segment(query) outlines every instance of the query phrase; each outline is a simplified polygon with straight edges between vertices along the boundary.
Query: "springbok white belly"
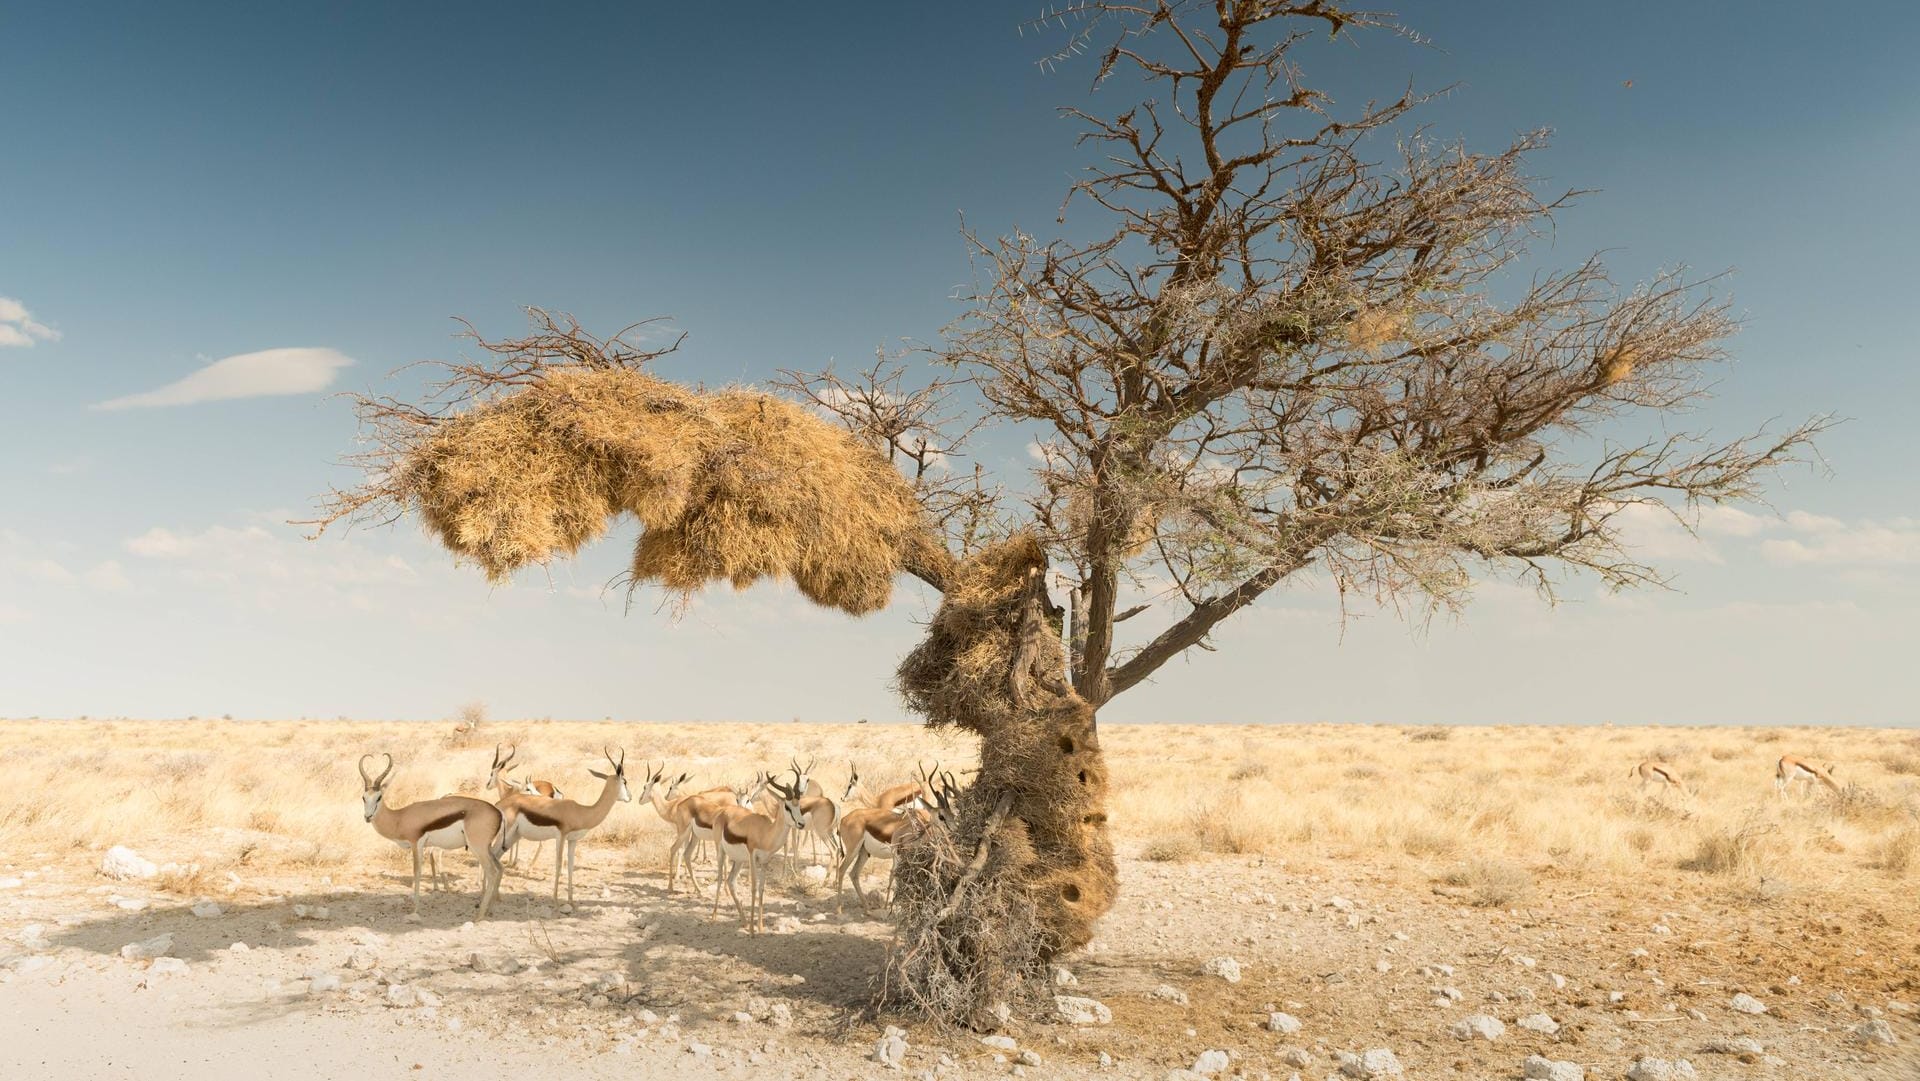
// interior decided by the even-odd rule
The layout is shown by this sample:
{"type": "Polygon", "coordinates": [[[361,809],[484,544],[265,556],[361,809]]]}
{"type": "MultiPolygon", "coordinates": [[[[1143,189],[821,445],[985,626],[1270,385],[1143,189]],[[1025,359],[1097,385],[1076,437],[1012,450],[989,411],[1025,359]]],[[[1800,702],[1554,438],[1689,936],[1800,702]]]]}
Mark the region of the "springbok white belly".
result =
{"type": "Polygon", "coordinates": [[[524,817],[519,818],[514,830],[517,839],[543,842],[556,839],[560,836],[559,826],[543,826],[532,823],[524,817]]]}
{"type": "Polygon", "coordinates": [[[893,859],[895,854],[894,845],[880,840],[870,833],[863,832],[862,848],[870,858],[893,859]]]}
{"type": "Polygon", "coordinates": [[[421,839],[422,847],[444,849],[463,849],[467,847],[467,842],[464,820],[423,835],[421,839]]]}

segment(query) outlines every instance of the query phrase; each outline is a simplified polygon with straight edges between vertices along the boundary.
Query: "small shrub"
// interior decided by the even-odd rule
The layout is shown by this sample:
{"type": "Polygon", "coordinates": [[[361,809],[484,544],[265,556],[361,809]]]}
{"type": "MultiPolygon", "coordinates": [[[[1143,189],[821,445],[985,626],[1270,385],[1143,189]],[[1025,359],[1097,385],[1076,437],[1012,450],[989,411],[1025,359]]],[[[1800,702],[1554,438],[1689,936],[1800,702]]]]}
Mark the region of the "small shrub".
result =
{"type": "Polygon", "coordinates": [[[1409,734],[1408,739],[1413,742],[1428,742],[1445,741],[1451,739],[1454,731],[1449,727],[1433,726],[1414,729],[1409,734]]]}
{"type": "Polygon", "coordinates": [[[1534,888],[1531,875],[1523,868],[1504,861],[1477,859],[1468,862],[1449,872],[1443,879],[1446,884],[1467,889],[1470,902],[1479,907],[1510,907],[1530,897],[1534,888]]]}
{"type": "Polygon", "coordinates": [[[1680,864],[1683,869],[1722,875],[1758,874],[1762,868],[1762,839],[1777,830],[1776,826],[1751,818],[1737,826],[1711,830],[1701,837],[1694,855],[1680,864]]]}
{"type": "Polygon", "coordinates": [[[1141,849],[1141,858],[1149,861],[1160,862],[1189,862],[1200,855],[1200,845],[1195,838],[1187,834],[1164,834],[1149,840],[1141,849]]]}
{"type": "Polygon", "coordinates": [[[1717,761],[1726,761],[1738,757],[1743,753],[1741,749],[1732,747],[1715,747],[1709,753],[1711,758],[1717,761]]]}
{"type": "Polygon", "coordinates": [[[1893,752],[1880,757],[1881,765],[1891,773],[1905,775],[1920,776],[1920,753],[1906,752],[1893,752]]]}
{"type": "Polygon", "coordinates": [[[1905,875],[1920,864],[1920,827],[1908,826],[1879,841],[1875,865],[1881,869],[1897,875],[1905,875]]]}
{"type": "Polygon", "coordinates": [[[1637,828],[1628,832],[1625,838],[1629,847],[1637,853],[1644,854],[1651,850],[1655,841],[1655,836],[1652,831],[1644,828],[1637,828]]]}
{"type": "Polygon", "coordinates": [[[1269,770],[1268,765],[1263,761],[1256,759],[1244,759],[1233,767],[1229,774],[1229,779],[1233,781],[1242,781],[1267,777],[1269,770]]]}

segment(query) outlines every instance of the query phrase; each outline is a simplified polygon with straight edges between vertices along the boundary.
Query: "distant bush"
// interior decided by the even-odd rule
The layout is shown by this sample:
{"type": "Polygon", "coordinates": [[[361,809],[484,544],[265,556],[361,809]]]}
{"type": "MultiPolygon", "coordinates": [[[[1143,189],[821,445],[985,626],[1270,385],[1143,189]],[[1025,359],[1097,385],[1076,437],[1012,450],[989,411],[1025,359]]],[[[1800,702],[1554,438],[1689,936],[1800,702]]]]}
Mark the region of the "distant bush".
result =
{"type": "Polygon", "coordinates": [[[1534,886],[1532,876],[1522,867],[1503,861],[1476,858],[1449,872],[1443,879],[1446,884],[1467,889],[1470,902],[1481,907],[1509,907],[1532,897],[1534,886]]]}

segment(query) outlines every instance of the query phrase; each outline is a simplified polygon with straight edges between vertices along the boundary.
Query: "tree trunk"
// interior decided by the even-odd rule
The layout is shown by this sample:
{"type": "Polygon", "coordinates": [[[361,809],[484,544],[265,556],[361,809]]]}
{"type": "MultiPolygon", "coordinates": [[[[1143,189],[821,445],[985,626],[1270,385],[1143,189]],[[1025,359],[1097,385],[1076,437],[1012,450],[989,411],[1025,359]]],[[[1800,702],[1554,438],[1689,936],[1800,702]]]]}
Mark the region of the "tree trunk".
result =
{"type": "Polygon", "coordinates": [[[1117,870],[1106,826],[1107,773],[1093,710],[1067,683],[1065,657],[1044,586],[1045,556],[1036,542],[1018,537],[959,566],[924,642],[901,666],[901,688],[933,725],[956,724],[982,736],[980,772],[955,802],[951,826],[933,825],[899,848],[895,866],[896,934],[875,1003],[981,1029],[998,1027],[1013,1011],[1032,1012],[1048,1005],[1048,963],[1091,940],[1097,919],[1110,909],[1117,893],[1117,870]]]}

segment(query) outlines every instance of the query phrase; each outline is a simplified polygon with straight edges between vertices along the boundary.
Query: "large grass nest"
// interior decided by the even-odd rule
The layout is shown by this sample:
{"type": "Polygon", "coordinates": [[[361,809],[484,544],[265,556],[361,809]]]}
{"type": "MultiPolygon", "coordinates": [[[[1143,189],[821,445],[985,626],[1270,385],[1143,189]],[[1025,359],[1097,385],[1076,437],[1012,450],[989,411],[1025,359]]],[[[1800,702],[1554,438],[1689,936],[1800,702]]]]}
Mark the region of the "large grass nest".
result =
{"type": "Polygon", "coordinates": [[[414,510],[447,548],[479,565],[493,581],[505,580],[521,568],[573,553],[602,535],[617,516],[631,513],[644,527],[631,560],[632,579],[689,595],[716,580],[744,588],[765,577],[790,579],[811,601],[861,615],[887,605],[897,573],[936,547],[910,484],[881,456],[845,431],[794,403],[750,389],[694,390],[627,367],[553,366],[504,394],[409,431],[376,481],[381,500],[400,511],[414,510]]]}
{"type": "Polygon", "coordinates": [[[951,832],[936,828],[897,851],[895,872],[896,936],[878,987],[877,1004],[979,1029],[993,1028],[1044,991],[1051,960],[1092,940],[1095,921],[1111,908],[1117,893],[1117,870],[1106,826],[1108,776],[1091,707],[1065,684],[1062,645],[1047,620],[1044,549],[1034,538],[1021,536],[985,550],[955,567],[927,637],[899,667],[899,684],[908,701],[933,724],[965,727],[981,735],[981,770],[961,796],[951,832]]]}

